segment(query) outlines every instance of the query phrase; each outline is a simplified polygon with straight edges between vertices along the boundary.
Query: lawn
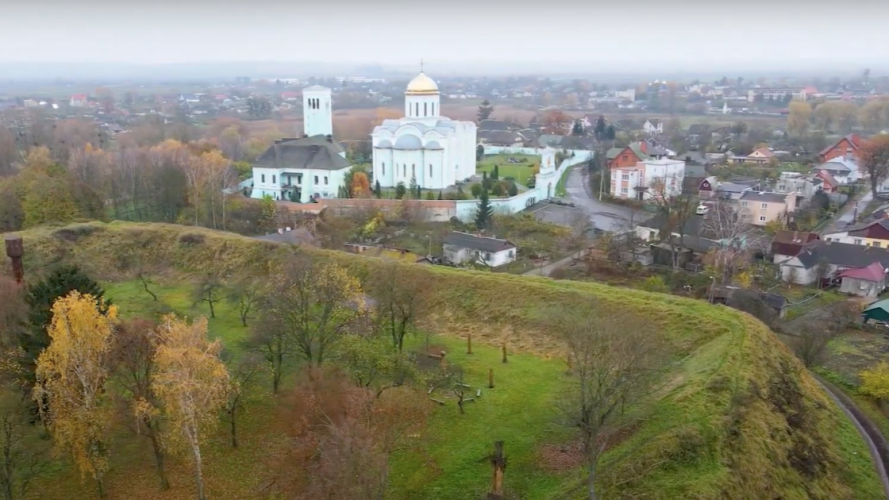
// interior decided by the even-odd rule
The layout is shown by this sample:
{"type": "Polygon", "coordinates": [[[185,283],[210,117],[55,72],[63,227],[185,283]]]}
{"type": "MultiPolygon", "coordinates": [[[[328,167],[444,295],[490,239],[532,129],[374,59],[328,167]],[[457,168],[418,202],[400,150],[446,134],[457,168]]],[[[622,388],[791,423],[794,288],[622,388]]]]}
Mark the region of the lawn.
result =
{"type": "Polygon", "coordinates": [[[529,179],[533,172],[533,168],[540,165],[540,157],[535,155],[507,154],[485,156],[481,161],[477,162],[476,171],[479,174],[486,172],[490,175],[493,170],[494,165],[498,165],[498,169],[500,178],[512,177],[519,184],[526,186],[529,179]],[[527,158],[527,162],[515,164],[506,162],[510,158],[520,161],[527,158]]]}

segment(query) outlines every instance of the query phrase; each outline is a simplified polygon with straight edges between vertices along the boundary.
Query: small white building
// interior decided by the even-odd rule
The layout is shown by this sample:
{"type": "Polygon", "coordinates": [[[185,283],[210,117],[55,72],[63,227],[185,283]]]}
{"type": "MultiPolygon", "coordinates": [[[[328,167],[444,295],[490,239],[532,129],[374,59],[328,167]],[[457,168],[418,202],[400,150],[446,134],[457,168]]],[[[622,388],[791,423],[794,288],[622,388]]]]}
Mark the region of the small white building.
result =
{"type": "Polygon", "coordinates": [[[479,236],[468,233],[458,232],[452,232],[443,240],[443,251],[445,260],[455,264],[467,262],[493,267],[497,267],[516,261],[516,246],[508,241],[491,237],[479,236]]]}
{"type": "Polygon", "coordinates": [[[331,90],[320,86],[311,86],[303,90],[304,118],[304,138],[287,138],[276,141],[253,164],[253,185],[252,198],[260,199],[269,195],[272,199],[305,203],[322,198],[335,198],[345,183],[345,177],[351,166],[343,149],[332,137],[331,90]]]}
{"type": "Polygon", "coordinates": [[[642,161],[633,166],[621,167],[615,167],[611,169],[611,195],[616,198],[647,200],[653,197],[663,195],[670,197],[681,195],[685,174],[685,162],[680,160],[660,159],[642,161]],[[660,183],[664,183],[663,189],[655,187],[660,183]]]}
{"type": "Polygon", "coordinates": [[[659,120],[655,119],[648,119],[643,125],[643,131],[650,135],[663,134],[663,122],[659,120]]]}

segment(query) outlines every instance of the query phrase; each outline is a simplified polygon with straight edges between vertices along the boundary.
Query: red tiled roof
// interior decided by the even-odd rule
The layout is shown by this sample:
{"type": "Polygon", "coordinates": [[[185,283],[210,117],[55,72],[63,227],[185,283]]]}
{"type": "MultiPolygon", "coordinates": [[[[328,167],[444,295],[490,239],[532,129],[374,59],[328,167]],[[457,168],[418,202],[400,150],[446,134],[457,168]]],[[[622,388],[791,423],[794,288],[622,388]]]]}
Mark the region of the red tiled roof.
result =
{"type": "Polygon", "coordinates": [[[878,262],[873,262],[873,263],[863,268],[848,269],[839,273],[838,278],[842,278],[846,277],[876,282],[881,280],[885,275],[885,271],[882,265],[878,262]]]}
{"type": "Polygon", "coordinates": [[[849,134],[823,149],[820,153],[821,156],[825,154],[838,145],[841,141],[846,140],[851,144],[854,149],[858,149],[861,145],[861,137],[857,134],[849,134]]]}
{"type": "Polygon", "coordinates": [[[71,99],[76,100],[85,100],[87,99],[87,95],[85,94],[73,94],[71,97],[71,99]]]}

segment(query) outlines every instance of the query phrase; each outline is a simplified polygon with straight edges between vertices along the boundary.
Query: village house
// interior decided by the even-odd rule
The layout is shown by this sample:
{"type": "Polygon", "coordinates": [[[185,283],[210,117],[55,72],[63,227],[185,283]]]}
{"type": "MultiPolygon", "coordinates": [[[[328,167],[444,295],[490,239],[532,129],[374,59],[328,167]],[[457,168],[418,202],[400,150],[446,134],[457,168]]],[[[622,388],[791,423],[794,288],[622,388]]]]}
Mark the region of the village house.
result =
{"type": "Polygon", "coordinates": [[[773,152],[767,148],[759,148],[747,156],[732,156],[730,159],[731,162],[737,164],[749,163],[756,164],[765,164],[770,162],[775,156],[773,152]]]}
{"type": "Polygon", "coordinates": [[[88,96],[85,94],[74,94],[70,96],[69,105],[72,107],[86,107],[88,104],[88,96]]]}
{"type": "Polygon", "coordinates": [[[822,162],[827,162],[837,158],[850,158],[857,162],[859,158],[859,150],[862,144],[860,136],[856,134],[850,134],[842,138],[832,145],[827,147],[818,154],[822,162]]]}
{"type": "Polygon", "coordinates": [[[641,161],[632,166],[611,168],[611,182],[610,193],[612,197],[627,199],[645,200],[662,196],[671,197],[681,195],[685,174],[685,162],[671,159],[641,161]],[[658,183],[664,183],[659,188],[658,183]]]}
{"type": "Polygon", "coordinates": [[[444,259],[453,264],[458,265],[467,262],[494,267],[498,267],[516,261],[516,246],[509,241],[490,237],[455,231],[446,236],[443,241],[443,249],[444,259]]]}
{"type": "Polygon", "coordinates": [[[797,255],[807,244],[820,239],[818,233],[782,230],[777,232],[771,243],[770,252],[773,258],[773,263],[778,263],[783,262],[797,255]]]}
{"type": "Polygon", "coordinates": [[[838,273],[836,279],[840,280],[839,292],[866,297],[875,297],[882,293],[886,286],[887,279],[886,274],[886,269],[878,262],[873,262],[865,268],[847,269],[838,273]]]}
{"type": "Polygon", "coordinates": [[[733,179],[732,181],[720,182],[715,176],[711,176],[704,179],[701,183],[698,189],[698,194],[700,198],[704,200],[711,199],[738,200],[745,193],[749,191],[759,192],[761,189],[761,181],[758,179],[733,179]]]}
{"type": "Polygon", "coordinates": [[[852,227],[842,231],[838,231],[830,233],[826,233],[821,237],[826,241],[837,242],[856,245],[871,246],[879,248],[889,248],[889,219],[878,219],[870,222],[852,227]]]}
{"type": "Polygon", "coordinates": [[[606,152],[606,158],[607,164],[610,169],[615,168],[634,166],[640,162],[651,159],[643,150],[642,143],[635,142],[623,148],[613,148],[606,152]]]}
{"type": "Polygon", "coordinates": [[[526,139],[522,133],[516,131],[482,130],[477,133],[478,138],[480,143],[484,145],[511,147],[522,147],[526,140],[526,139]]]}
{"type": "Polygon", "coordinates": [[[825,172],[835,179],[840,185],[845,185],[852,184],[863,178],[864,174],[859,167],[858,163],[853,158],[844,156],[837,156],[828,161],[813,167],[812,172],[825,172]]]}
{"type": "Polygon", "coordinates": [[[797,202],[810,200],[815,193],[822,190],[824,182],[822,178],[816,175],[793,172],[781,172],[780,176],[775,185],[775,190],[779,193],[795,193],[798,199],[797,202]]]}
{"type": "Polygon", "coordinates": [[[284,228],[279,228],[276,232],[265,235],[254,237],[258,240],[290,244],[300,246],[318,246],[315,236],[306,227],[286,227],[284,228]]]}
{"type": "MultiPolygon", "coordinates": [[[[831,279],[835,277],[842,271],[849,269],[863,269],[876,262],[885,269],[889,266],[889,250],[880,248],[820,240],[816,240],[806,245],[798,254],[783,261],[776,261],[780,268],[782,279],[786,282],[808,285],[815,283],[819,279],[831,279]]],[[[852,279],[861,279],[861,276],[853,276],[852,279]]]]}
{"type": "Polygon", "coordinates": [[[663,122],[657,119],[649,119],[645,121],[642,127],[642,130],[649,135],[653,135],[662,134],[664,130],[663,127],[664,126],[663,122]]]}
{"type": "Polygon", "coordinates": [[[787,222],[789,215],[796,210],[796,193],[779,193],[759,191],[745,191],[738,200],[740,208],[741,220],[756,226],[764,226],[773,221],[787,222]]]}

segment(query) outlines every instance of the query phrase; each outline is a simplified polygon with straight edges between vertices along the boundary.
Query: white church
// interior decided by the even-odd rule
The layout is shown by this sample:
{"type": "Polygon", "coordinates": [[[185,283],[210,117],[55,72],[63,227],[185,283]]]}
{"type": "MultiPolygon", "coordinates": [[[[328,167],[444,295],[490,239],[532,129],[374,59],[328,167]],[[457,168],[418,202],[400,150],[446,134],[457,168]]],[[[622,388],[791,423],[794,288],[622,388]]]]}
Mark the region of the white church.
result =
{"type": "Polygon", "coordinates": [[[413,179],[417,185],[425,189],[444,189],[474,175],[476,171],[477,128],[475,123],[452,120],[440,115],[440,94],[437,84],[422,72],[408,84],[405,94],[405,117],[396,120],[388,119],[372,131],[373,161],[373,179],[379,182],[381,187],[395,187],[399,182],[408,187],[413,179]]]}

